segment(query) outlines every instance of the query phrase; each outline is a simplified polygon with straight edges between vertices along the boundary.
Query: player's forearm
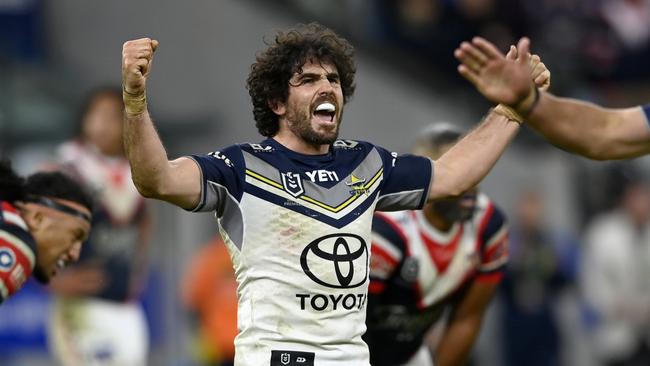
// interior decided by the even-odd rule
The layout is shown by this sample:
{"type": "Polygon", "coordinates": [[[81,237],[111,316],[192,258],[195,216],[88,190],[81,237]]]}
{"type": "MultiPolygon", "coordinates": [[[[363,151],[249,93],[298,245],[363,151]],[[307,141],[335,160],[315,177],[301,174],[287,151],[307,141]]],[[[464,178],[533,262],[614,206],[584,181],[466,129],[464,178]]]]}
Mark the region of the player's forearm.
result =
{"type": "MultiPolygon", "coordinates": [[[[633,109],[623,110],[618,110],[602,108],[594,104],[573,99],[556,97],[548,93],[542,93],[539,103],[526,120],[527,124],[541,134],[548,140],[559,147],[595,160],[623,159],[645,154],[648,150],[648,142],[647,133],[644,126],[636,132],[634,123],[625,119],[635,118],[633,109]]],[[[638,110],[639,118],[642,112],[638,110]]]]}
{"type": "Polygon", "coordinates": [[[502,115],[491,111],[486,117],[482,123],[462,139],[453,147],[435,162],[433,183],[429,197],[430,200],[459,195],[478,184],[487,174],[494,165],[509,143],[519,130],[519,123],[508,119],[502,115]]]}
{"type": "Polygon", "coordinates": [[[477,336],[480,325],[470,321],[458,324],[451,324],[445,333],[439,344],[435,353],[435,366],[459,366],[464,364],[468,357],[477,336]]]}
{"type": "Polygon", "coordinates": [[[131,167],[133,181],[139,192],[146,197],[156,197],[161,195],[161,187],[166,175],[168,174],[169,164],[166,151],[156,131],[148,112],[145,111],[140,114],[125,114],[124,139],[125,150],[131,167]]]}

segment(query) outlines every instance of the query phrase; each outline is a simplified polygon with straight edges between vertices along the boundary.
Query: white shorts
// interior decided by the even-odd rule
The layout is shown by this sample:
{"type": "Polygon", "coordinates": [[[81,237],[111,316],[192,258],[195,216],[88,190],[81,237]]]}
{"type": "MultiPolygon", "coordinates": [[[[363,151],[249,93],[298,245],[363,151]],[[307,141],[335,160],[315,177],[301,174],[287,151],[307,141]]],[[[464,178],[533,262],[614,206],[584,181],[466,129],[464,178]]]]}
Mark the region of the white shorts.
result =
{"type": "Polygon", "coordinates": [[[431,352],[428,346],[423,343],[420,348],[413,357],[401,366],[432,366],[434,365],[432,357],[431,352]]]}
{"type": "Polygon", "coordinates": [[[48,342],[52,353],[62,366],[147,366],[147,356],[149,344],[148,333],[145,316],[139,304],[110,302],[98,299],[57,299],[53,303],[48,333],[48,342]]]}

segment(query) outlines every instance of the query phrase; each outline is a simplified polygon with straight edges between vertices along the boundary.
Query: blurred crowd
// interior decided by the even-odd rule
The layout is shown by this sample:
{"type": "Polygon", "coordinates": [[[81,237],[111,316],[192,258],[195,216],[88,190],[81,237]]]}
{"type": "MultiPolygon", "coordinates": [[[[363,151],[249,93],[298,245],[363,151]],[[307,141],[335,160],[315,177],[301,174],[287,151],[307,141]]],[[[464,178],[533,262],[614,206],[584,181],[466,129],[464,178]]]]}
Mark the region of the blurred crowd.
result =
{"type": "MultiPolygon", "coordinates": [[[[576,365],[631,366],[650,365],[650,183],[646,161],[635,161],[623,164],[610,163],[573,171],[573,195],[580,212],[576,228],[557,228],[548,224],[548,206],[536,187],[528,187],[508,213],[511,224],[510,264],[497,301],[493,305],[485,331],[500,337],[483,337],[471,361],[473,365],[576,365]]],[[[457,75],[453,50],[462,42],[480,34],[505,49],[523,35],[531,37],[533,46],[553,73],[555,94],[579,96],[612,104],[650,103],[650,0],[349,0],[327,2],[286,0],[281,2],[303,18],[319,20],[350,36],[361,51],[384,52],[387,58],[415,58],[447,84],[468,88],[457,75]]],[[[88,102],[109,116],[83,119],[76,135],[73,121],[62,128],[69,142],[59,149],[59,163],[76,166],[78,176],[104,174],[106,181],[87,180],[94,190],[103,193],[104,223],[92,238],[98,245],[88,247],[81,264],[64,273],[49,293],[37,286],[27,294],[12,300],[15,304],[38,303],[34,308],[51,312],[52,322],[68,322],[69,332],[77,331],[69,309],[99,305],[98,318],[126,313],[126,327],[136,327],[139,333],[136,341],[144,351],[149,348],[149,331],[156,323],[169,321],[141,304],[159,300],[148,289],[149,275],[156,270],[147,265],[148,230],[156,231],[161,224],[154,221],[150,230],[146,206],[129,187],[120,185],[130,178],[119,142],[110,139],[120,132],[103,130],[122,102],[107,90],[104,99],[88,102]],[[88,288],[80,275],[101,278],[111,276],[104,288],[88,288]]],[[[173,264],[188,269],[183,277],[164,285],[185,312],[182,320],[191,336],[183,338],[187,365],[226,365],[232,360],[232,339],[236,322],[235,285],[223,244],[217,236],[206,243],[187,243],[198,253],[173,264]]],[[[0,1],[0,68],[38,63],[47,69],[47,44],[44,32],[41,1],[0,1]]],[[[16,324],[9,319],[21,311],[9,303],[0,309],[0,352],[21,359],[20,352],[31,352],[35,346],[45,353],[45,328],[20,341],[15,334],[16,324]]],[[[23,110],[1,100],[16,100],[0,83],[0,155],[14,158],[25,150],[21,143],[35,143],[8,119],[23,110]]],[[[74,334],[50,334],[53,353],[65,358],[65,343],[75,343],[74,334]]],[[[75,116],[78,102],[64,103],[66,112],[56,116],[75,116]]],[[[167,328],[169,333],[152,337],[152,350],[162,338],[176,336],[167,328]]],[[[54,155],[52,146],[60,141],[46,141],[46,151],[54,155]]],[[[100,353],[106,350],[96,344],[87,346],[100,353]]],[[[393,66],[398,73],[404,65],[397,61],[393,66]]],[[[11,80],[9,75],[0,76],[0,82],[11,80]]]]}

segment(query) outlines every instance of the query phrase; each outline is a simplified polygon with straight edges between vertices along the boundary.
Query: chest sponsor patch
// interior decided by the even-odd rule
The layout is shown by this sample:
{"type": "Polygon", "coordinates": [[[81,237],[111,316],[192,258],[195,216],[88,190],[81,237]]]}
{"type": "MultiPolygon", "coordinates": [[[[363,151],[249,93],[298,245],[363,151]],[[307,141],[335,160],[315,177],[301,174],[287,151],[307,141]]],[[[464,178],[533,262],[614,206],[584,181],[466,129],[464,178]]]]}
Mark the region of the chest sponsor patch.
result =
{"type": "Polygon", "coordinates": [[[315,353],[309,352],[288,351],[284,350],[271,350],[271,357],[270,366],[314,366],[315,353]]]}

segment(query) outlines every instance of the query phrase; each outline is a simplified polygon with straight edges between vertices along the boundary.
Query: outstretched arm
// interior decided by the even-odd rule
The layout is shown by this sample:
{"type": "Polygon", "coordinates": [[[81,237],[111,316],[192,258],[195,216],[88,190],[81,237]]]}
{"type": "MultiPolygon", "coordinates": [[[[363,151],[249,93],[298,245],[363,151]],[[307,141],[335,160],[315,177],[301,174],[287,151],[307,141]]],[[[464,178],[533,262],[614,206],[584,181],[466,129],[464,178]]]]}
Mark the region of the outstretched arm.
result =
{"type": "MultiPolygon", "coordinates": [[[[498,106],[487,115],[482,123],[457,143],[435,162],[434,176],[428,200],[433,200],[450,196],[457,196],[478,184],[489,172],[519,129],[519,116],[514,113],[507,111],[502,106],[498,106]]],[[[538,57],[533,58],[529,53],[527,40],[521,40],[517,50],[511,49],[507,57],[513,64],[501,64],[497,67],[505,67],[504,72],[521,73],[527,80],[524,84],[533,83],[533,78],[539,86],[546,85],[550,80],[550,74],[540,62],[538,57]]],[[[481,58],[477,65],[507,58],[500,51],[491,45],[486,45],[477,53],[481,58]]],[[[517,95],[507,95],[505,99],[511,100],[514,105],[529,103],[524,92],[524,99],[517,95]]],[[[472,72],[469,76],[475,78],[472,72]]]]}
{"type": "Polygon", "coordinates": [[[556,97],[546,92],[540,92],[537,100],[529,78],[524,77],[526,67],[504,57],[493,57],[488,59],[487,47],[494,47],[491,43],[477,36],[471,43],[463,42],[455,54],[461,63],[458,70],[462,75],[475,85],[478,91],[491,101],[508,105],[524,115],[527,123],[551,142],[564,149],[596,160],[622,159],[644,155],[650,152],[650,131],[646,115],[640,107],[624,109],[609,109],[573,99],[556,97]]]}
{"type": "Polygon", "coordinates": [[[594,104],[573,99],[556,97],[549,93],[541,93],[539,101],[526,120],[527,124],[541,134],[552,143],[568,151],[596,160],[626,159],[636,157],[650,153],[650,130],[646,114],[641,107],[622,109],[609,109],[600,107],[594,104]]]}
{"type": "Polygon", "coordinates": [[[154,53],[158,45],[158,41],[145,38],[126,42],[123,46],[122,66],[123,95],[125,106],[124,142],[127,157],[131,166],[133,180],[140,193],[146,197],[161,199],[187,209],[195,207],[199,202],[201,191],[201,173],[198,166],[193,160],[186,158],[180,158],[169,162],[167,154],[154,126],[147,109],[146,100],[146,80],[150,71],[154,53]]]}

